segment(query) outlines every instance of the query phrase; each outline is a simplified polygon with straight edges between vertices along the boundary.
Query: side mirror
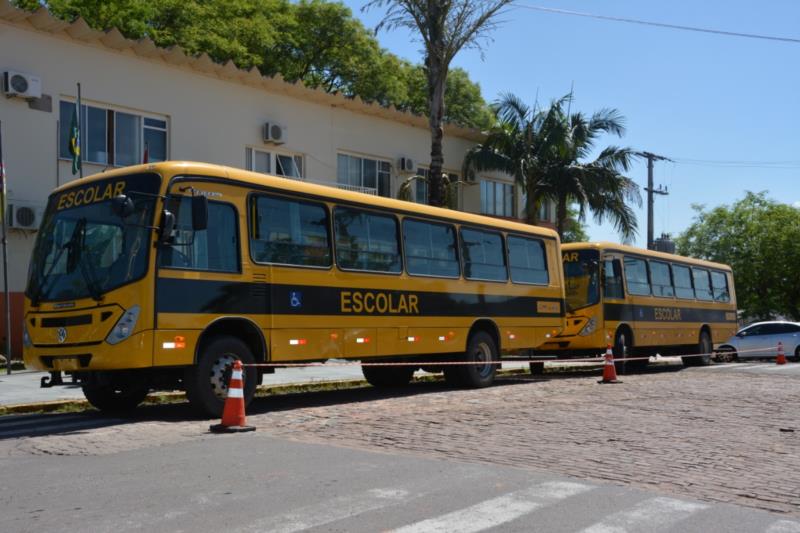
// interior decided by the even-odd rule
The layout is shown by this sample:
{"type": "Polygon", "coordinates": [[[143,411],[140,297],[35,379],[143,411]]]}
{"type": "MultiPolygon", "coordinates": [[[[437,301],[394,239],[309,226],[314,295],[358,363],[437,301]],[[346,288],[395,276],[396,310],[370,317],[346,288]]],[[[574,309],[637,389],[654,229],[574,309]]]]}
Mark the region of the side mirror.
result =
{"type": "Polygon", "coordinates": [[[135,209],[133,201],[131,198],[125,195],[118,195],[112,199],[111,206],[114,213],[121,218],[126,218],[132,214],[135,209]]]}
{"type": "Polygon", "coordinates": [[[208,201],[207,197],[198,195],[199,196],[193,196],[191,201],[192,217],[192,229],[195,231],[207,230],[208,220],[208,201]]]}
{"type": "Polygon", "coordinates": [[[160,242],[165,243],[169,241],[175,228],[176,221],[175,216],[173,213],[165,209],[162,213],[162,216],[160,228],[160,242]]]}

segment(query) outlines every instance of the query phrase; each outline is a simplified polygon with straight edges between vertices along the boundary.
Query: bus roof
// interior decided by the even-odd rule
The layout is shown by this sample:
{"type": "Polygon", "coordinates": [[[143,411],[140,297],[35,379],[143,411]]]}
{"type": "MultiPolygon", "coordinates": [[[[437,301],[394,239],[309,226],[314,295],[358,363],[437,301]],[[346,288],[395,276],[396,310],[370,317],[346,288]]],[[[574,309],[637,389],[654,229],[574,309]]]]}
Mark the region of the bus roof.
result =
{"type": "Polygon", "coordinates": [[[566,252],[570,251],[588,249],[596,249],[599,251],[617,251],[660,259],[667,261],[673,261],[680,262],[692,265],[709,267],[727,271],[732,271],[729,265],[673,254],[650,250],[643,249],[631,246],[610,242],[580,242],[578,243],[570,243],[562,245],[562,251],[566,252]]]}
{"type": "Polygon", "coordinates": [[[449,219],[461,223],[470,223],[483,226],[491,226],[507,231],[535,234],[544,237],[558,239],[558,232],[542,227],[443,208],[340,189],[333,186],[317,184],[220,165],[206,163],[183,161],[169,161],[131,166],[102,172],[60,186],[53,192],[59,192],[73,187],[108,178],[143,172],[156,172],[167,178],[182,174],[226,178],[254,188],[265,187],[338,201],[361,204],[367,206],[382,208],[414,215],[449,219]]]}

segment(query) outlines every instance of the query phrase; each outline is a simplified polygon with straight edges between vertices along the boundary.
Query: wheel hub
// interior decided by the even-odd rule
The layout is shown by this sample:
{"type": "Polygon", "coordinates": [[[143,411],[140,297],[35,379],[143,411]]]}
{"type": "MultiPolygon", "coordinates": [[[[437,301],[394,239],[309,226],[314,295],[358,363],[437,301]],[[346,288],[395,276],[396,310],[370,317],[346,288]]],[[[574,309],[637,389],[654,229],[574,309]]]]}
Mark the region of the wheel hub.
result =
{"type": "Polygon", "coordinates": [[[215,360],[211,367],[210,378],[210,384],[214,394],[219,398],[224,400],[227,396],[228,386],[231,374],[231,370],[233,363],[236,359],[233,355],[227,354],[221,356],[215,360]]]}

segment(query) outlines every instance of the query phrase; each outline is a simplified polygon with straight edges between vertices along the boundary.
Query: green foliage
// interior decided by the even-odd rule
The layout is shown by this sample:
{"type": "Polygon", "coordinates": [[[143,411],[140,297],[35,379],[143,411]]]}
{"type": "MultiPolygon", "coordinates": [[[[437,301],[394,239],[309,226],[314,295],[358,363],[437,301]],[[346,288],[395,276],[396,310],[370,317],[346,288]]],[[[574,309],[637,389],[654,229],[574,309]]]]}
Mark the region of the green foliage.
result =
{"type": "Polygon", "coordinates": [[[744,198],[730,206],[724,205],[708,210],[701,206],[693,206],[697,213],[693,223],[676,241],[678,253],[731,265],[734,272],[738,306],[748,317],[766,319],[781,315],[800,320],[800,256],[800,209],[768,199],[765,192],[757,193],[747,192],[744,198]]]}
{"type": "MultiPolygon", "coordinates": [[[[411,64],[382,49],[371,31],[353,17],[351,10],[340,3],[321,0],[169,0],[51,0],[41,3],[36,0],[15,0],[16,6],[33,11],[45,5],[55,17],[71,21],[81,17],[93,28],[103,30],[116,27],[127,39],[149,37],[160,47],[179,46],[192,55],[207,53],[214,61],[222,63],[232,60],[238,67],[246,69],[257,67],[263,75],[279,75],[291,82],[300,80],[307,86],[343,94],[421,114],[428,114],[424,68],[411,64]]],[[[472,127],[488,127],[491,114],[478,85],[470,80],[465,71],[457,69],[448,85],[446,99],[452,110],[445,116],[448,121],[472,127]]]]}
{"type": "Polygon", "coordinates": [[[586,230],[586,226],[580,219],[578,211],[573,205],[568,208],[568,218],[564,226],[564,233],[562,237],[562,243],[587,242],[589,241],[589,236],[586,230]]]}
{"type": "Polygon", "coordinates": [[[526,207],[529,222],[533,223],[541,201],[552,201],[557,205],[556,222],[558,231],[563,240],[569,215],[568,208],[575,204],[581,222],[590,211],[599,224],[608,218],[624,238],[632,236],[637,228],[636,217],[629,203],[641,203],[638,188],[632,180],[621,173],[628,171],[634,154],[630,149],[611,146],[604,148],[594,160],[585,161],[594,151],[596,142],[600,135],[609,133],[620,136],[624,133],[623,118],[615,109],[603,109],[589,116],[579,113],[571,113],[564,108],[573,100],[571,94],[552,102],[548,109],[539,110],[530,107],[513,94],[506,94],[495,105],[497,122],[485,141],[468,152],[464,162],[465,179],[473,179],[476,171],[501,171],[510,174],[525,191],[528,203],[526,207]]]}

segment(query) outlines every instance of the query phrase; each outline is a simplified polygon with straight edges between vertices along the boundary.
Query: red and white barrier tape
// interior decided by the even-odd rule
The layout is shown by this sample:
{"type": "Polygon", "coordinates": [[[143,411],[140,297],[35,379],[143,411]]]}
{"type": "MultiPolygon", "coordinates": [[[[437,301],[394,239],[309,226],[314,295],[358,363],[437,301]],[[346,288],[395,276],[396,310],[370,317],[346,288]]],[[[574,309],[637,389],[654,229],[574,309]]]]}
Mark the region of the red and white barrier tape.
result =
{"type": "MultiPolygon", "coordinates": [[[[540,359],[509,359],[493,361],[489,364],[485,361],[416,361],[418,360],[384,362],[378,361],[373,362],[353,361],[320,362],[298,363],[254,363],[241,365],[247,367],[278,367],[285,368],[308,367],[366,366],[373,367],[408,366],[440,366],[463,365],[479,365],[509,363],[544,363],[549,362],[562,363],[585,362],[600,364],[604,362],[605,353],[589,358],[565,358],[544,360],[540,359]]],[[[684,358],[712,356],[721,352],[682,354],[665,356],[661,357],[680,357],[684,358]]],[[[614,358],[614,362],[625,362],[645,360],[650,360],[654,356],[640,356],[638,357],[614,358]]],[[[763,349],[739,350],[737,353],[763,352],[763,349]]]]}

